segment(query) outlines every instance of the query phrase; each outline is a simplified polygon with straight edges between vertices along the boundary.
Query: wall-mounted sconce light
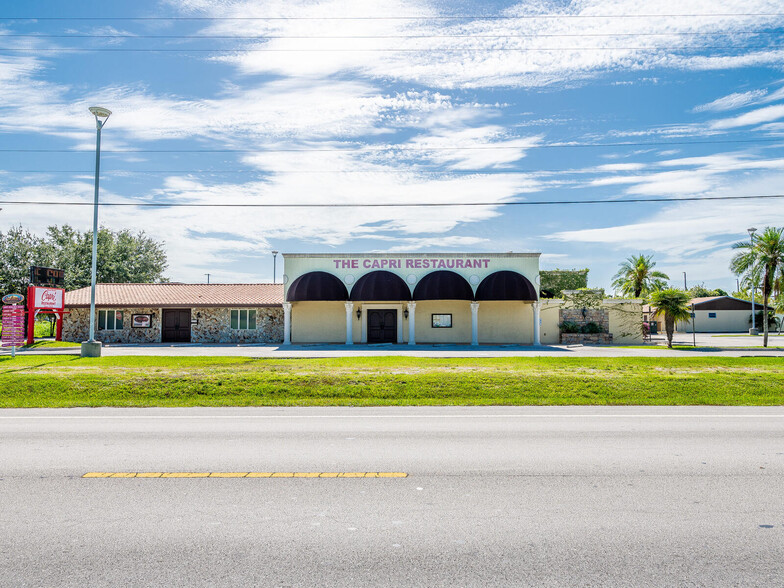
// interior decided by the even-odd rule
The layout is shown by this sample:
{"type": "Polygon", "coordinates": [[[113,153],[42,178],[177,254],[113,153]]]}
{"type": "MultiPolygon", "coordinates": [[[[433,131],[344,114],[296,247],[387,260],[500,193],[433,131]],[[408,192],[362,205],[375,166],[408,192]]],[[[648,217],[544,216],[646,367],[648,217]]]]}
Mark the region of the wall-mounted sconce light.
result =
{"type": "Polygon", "coordinates": [[[356,313],[358,321],[360,319],[361,319],[362,312],[361,307],[358,307],[356,313]]]}
{"type": "Polygon", "coordinates": [[[409,313],[408,309],[404,309],[403,314],[405,319],[408,319],[409,315],[409,313]]]}
{"type": "Polygon", "coordinates": [[[201,317],[201,313],[199,312],[197,312],[196,315],[196,323],[198,326],[201,317]]]}
{"type": "Polygon", "coordinates": [[[582,311],[582,315],[583,319],[585,319],[587,315],[587,308],[583,307],[581,313],[582,311]]]}

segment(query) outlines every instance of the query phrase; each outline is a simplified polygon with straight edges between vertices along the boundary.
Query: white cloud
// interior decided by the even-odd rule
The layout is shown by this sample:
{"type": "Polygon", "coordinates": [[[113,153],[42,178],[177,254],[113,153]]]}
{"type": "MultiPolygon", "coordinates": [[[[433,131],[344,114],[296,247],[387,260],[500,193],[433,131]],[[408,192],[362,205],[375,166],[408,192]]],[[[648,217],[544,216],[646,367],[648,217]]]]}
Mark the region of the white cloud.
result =
{"type": "Polygon", "coordinates": [[[781,62],[783,51],[744,49],[741,41],[733,54],[705,54],[713,45],[726,45],[728,39],[750,40],[747,36],[732,36],[746,30],[780,25],[784,18],[776,16],[779,6],[777,0],[695,0],[689,3],[688,14],[735,14],[718,17],[678,17],[685,10],[682,3],[671,0],[645,3],[645,13],[663,16],[632,18],[569,18],[576,16],[634,14],[641,10],[637,0],[600,0],[576,2],[567,7],[560,3],[518,3],[502,11],[503,16],[540,14],[549,18],[439,20],[433,17],[450,12],[438,12],[432,4],[413,0],[326,0],[316,3],[299,0],[275,0],[261,4],[246,0],[231,2],[187,1],[172,4],[214,16],[284,16],[296,19],[257,21],[221,21],[205,30],[210,33],[273,35],[280,37],[248,45],[247,50],[220,59],[235,64],[243,73],[268,73],[315,78],[351,73],[374,78],[399,80],[443,88],[532,87],[576,82],[620,69],[639,71],[667,68],[692,70],[723,69],[781,62]],[[386,16],[396,17],[418,15],[423,19],[331,20],[335,16],[386,16]]]}
{"type": "Polygon", "coordinates": [[[716,120],[711,123],[711,128],[716,129],[728,129],[765,123],[784,118],[784,105],[773,105],[754,110],[734,117],[716,120]]]}
{"type": "Polygon", "coordinates": [[[697,106],[692,110],[695,112],[717,112],[731,110],[756,102],[767,94],[767,89],[761,89],[738,93],[733,93],[722,97],[705,104],[697,106]]]}
{"type": "MultiPolygon", "coordinates": [[[[663,205],[659,212],[645,215],[644,220],[600,228],[557,232],[549,237],[558,241],[589,244],[602,244],[615,249],[627,249],[658,252],[661,268],[667,271],[667,265],[686,269],[687,265],[699,271],[700,280],[724,278],[729,275],[728,263],[732,253],[730,246],[735,241],[742,240],[747,226],[784,226],[784,209],[776,200],[712,200],[708,201],[692,201],[663,205]]],[[[784,189],[784,174],[777,172],[728,182],[712,194],[718,196],[782,193],[784,189]]]]}

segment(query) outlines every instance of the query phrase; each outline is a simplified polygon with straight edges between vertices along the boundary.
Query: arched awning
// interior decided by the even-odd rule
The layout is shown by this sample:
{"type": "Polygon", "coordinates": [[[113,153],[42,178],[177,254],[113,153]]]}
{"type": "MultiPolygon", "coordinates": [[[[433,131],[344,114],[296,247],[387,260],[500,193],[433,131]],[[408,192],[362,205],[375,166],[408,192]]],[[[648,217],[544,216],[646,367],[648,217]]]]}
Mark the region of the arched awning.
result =
{"type": "Polygon", "coordinates": [[[499,271],[491,274],[484,278],[477,289],[476,296],[476,301],[503,300],[535,301],[538,299],[535,287],[526,277],[519,273],[512,271],[499,271]]]}
{"type": "Polygon", "coordinates": [[[295,279],[289,287],[287,294],[287,301],[291,302],[298,301],[343,301],[348,300],[348,292],[345,286],[340,279],[333,275],[322,271],[313,271],[302,275],[295,279]]]}
{"type": "Polygon", "coordinates": [[[351,291],[350,299],[353,301],[377,301],[410,300],[411,296],[409,288],[402,278],[391,272],[383,270],[380,270],[371,272],[358,279],[351,291]]]}
{"type": "Polygon", "coordinates": [[[444,270],[429,273],[420,280],[415,288],[413,296],[414,300],[473,300],[474,298],[472,289],[468,282],[461,276],[455,272],[444,270]]]}

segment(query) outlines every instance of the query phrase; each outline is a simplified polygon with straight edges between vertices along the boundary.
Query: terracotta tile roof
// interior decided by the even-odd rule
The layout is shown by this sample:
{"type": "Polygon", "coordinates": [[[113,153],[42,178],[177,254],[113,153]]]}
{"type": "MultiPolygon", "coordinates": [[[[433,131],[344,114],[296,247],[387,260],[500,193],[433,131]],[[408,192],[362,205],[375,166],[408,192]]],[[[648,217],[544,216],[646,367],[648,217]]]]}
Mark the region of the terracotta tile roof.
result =
{"type": "MultiPolygon", "coordinates": [[[[262,306],[277,306],[283,303],[283,284],[194,284],[172,283],[117,283],[117,284],[96,284],[96,305],[104,307],[182,307],[233,306],[243,307],[262,306]]],[[[90,303],[90,288],[87,287],[65,293],[65,307],[87,307],[90,303]]]]}

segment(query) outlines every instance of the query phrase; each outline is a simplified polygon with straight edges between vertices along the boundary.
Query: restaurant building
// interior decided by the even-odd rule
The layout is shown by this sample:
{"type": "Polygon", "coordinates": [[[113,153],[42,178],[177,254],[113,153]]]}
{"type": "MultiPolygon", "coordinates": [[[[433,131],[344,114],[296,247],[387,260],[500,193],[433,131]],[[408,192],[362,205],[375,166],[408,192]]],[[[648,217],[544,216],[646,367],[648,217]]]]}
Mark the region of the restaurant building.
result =
{"type": "MultiPolygon", "coordinates": [[[[96,284],[96,339],[105,343],[281,343],[283,335],[283,286],[279,284],[215,284],[148,283],[144,284],[96,284]]],[[[62,337],[66,341],[80,342],[88,340],[89,331],[90,287],[66,292],[65,299],[66,314],[64,319],[62,337]]]]}
{"type": "MultiPolygon", "coordinates": [[[[539,299],[539,253],[508,253],[284,254],[283,284],[98,284],[96,291],[96,339],[105,343],[132,343],[337,344],[385,344],[524,345],[586,343],[603,344],[641,342],[641,300],[599,300],[596,308],[573,308],[566,299],[539,299]],[[570,334],[561,332],[563,323],[597,327],[601,332],[570,334]]],[[[63,340],[78,342],[88,340],[90,288],[66,292],[63,340]]]]}
{"type": "Polygon", "coordinates": [[[408,254],[284,254],[284,344],[321,343],[394,343],[509,344],[528,345],[540,343],[538,278],[540,253],[412,253],[408,254]]]}

